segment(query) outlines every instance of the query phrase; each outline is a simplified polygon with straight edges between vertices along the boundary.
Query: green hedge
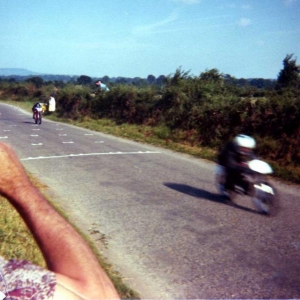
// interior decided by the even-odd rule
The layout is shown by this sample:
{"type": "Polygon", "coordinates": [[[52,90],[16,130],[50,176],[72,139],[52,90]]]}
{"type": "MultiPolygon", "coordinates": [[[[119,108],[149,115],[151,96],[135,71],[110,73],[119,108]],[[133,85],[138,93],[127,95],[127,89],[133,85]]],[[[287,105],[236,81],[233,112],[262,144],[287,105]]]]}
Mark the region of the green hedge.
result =
{"type": "MultiPolygon", "coordinates": [[[[189,144],[216,148],[223,144],[237,134],[242,133],[254,136],[258,141],[258,154],[264,157],[286,165],[291,164],[298,166],[300,162],[300,88],[293,88],[277,90],[273,89],[262,90],[251,87],[239,87],[226,83],[223,76],[216,70],[211,70],[203,73],[198,77],[190,77],[188,73],[177,70],[175,74],[167,78],[163,87],[150,86],[142,87],[137,87],[133,85],[117,84],[112,87],[109,92],[100,92],[91,87],[69,84],[57,91],[55,96],[57,103],[57,116],[74,119],[89,117],[96,119],[107,118],[114,120],[118,124],[125,123],[163,127],[168,139],[189,144]]],[[[45,100],[54,88],[54,85],[45,85],[39,88],[29,83],[0,84],[0,89],[2,96],[10,97],[16,100],[45,100]]]]}

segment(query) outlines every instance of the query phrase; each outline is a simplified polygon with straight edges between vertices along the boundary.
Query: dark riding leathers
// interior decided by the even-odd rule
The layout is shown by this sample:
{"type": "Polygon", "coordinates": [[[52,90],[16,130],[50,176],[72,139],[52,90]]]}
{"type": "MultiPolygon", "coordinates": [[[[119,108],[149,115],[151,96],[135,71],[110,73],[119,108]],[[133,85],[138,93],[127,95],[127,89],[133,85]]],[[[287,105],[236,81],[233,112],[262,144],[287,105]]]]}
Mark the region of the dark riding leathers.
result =
{"type": "Polygon", "coordinates": [[[40,103],[35,103],[33,107],[32,108],[33,113],[36,108],[41,108],[42,107],[40,103]]]}
{"type": "Polygon", "coordinates": [[[252,151],[246,156],[237,151],[237,148],[234,142],[229,142],[224,148],[219,151],[218,158],[218,164],[225,168],[226,177],[225,182],[225,187],[224,185],[225,190],[233,190],[235,184],[241,183],[241,173],[247,173],[251,172],[246,163],[247,162],[255,158],[255,156],[252,151]]]}
{"type": "Polygon", "coordinates": [[[35,109],[37,109],[40,116],[41,114],[42,107],[40,103],[35,103],[33,107],[32,106],[33,118],[34,120],[34,113],[35,109]]]}

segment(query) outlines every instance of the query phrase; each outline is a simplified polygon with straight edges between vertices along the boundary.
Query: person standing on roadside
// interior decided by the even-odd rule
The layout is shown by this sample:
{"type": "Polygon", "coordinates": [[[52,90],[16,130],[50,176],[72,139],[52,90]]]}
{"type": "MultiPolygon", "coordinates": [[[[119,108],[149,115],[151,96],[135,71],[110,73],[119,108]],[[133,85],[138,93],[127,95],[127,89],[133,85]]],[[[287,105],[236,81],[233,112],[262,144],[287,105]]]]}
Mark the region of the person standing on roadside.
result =
{"type": "Polygon", "coordinates": [[[48,101],[48,111],[50,112],[54,112],[56,109],[56,103],[55,99],[53,95],[51,95],[48,101]]]}

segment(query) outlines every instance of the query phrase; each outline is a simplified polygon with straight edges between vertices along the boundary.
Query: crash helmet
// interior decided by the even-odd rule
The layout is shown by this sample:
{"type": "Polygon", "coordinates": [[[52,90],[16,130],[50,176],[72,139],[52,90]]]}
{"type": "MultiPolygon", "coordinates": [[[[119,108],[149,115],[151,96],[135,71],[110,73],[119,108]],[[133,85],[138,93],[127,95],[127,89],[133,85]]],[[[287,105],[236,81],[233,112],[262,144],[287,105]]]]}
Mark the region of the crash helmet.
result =
{"type": "Polygon", "coordinates": [[[240,134],[236,136],[233,141],[235,148],[238,153],[242,155],[247,155],[245,156],[252,154],[253,150],[256,146],[256,142],[255,139],[249,136],[242,134],[240,134]]]}

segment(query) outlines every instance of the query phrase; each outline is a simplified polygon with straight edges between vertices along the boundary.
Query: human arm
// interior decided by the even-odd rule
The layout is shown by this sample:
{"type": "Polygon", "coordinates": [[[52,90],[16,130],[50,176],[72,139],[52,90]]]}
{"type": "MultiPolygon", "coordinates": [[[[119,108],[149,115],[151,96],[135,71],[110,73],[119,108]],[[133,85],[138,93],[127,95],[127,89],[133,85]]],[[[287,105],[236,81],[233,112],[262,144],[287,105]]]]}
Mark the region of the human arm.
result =
{"type": "Polygon", "coordinates": [[[53,208],[39,191],[31,183],[19,159],[11,147],[3,143],[0,143],[0,194],[7,198],[9,202],[13,205],[24,220],[37,242],[43,254],[49,270],[56,273],[57,283],[57,287],[54,295],[54,299],[117,299],[119,297],[112,283],[104,271],[99,264],[95,256],[88,245],[71,225],[58,213],[53,208]]]}

